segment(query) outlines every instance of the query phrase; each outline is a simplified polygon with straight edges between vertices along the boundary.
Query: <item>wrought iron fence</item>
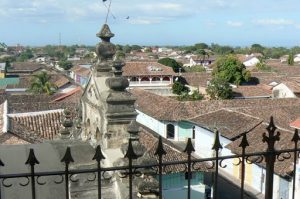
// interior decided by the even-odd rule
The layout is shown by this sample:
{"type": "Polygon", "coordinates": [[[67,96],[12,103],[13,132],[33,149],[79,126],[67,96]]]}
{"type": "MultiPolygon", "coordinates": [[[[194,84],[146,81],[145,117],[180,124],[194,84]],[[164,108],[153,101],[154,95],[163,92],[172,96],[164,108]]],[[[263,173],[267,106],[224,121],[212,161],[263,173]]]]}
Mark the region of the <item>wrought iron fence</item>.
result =
{"type": "MultiPolygon", "coordinates": [[[[246,163],[250,164],[261,163],[265,161],[266,176],[265,189],[265,199],[273,199],[273,188],[274,166],[276,161],[283,161],[293,158],[293,171],[291,176],[293,180],[292,191],[292,198],[295,199],[295,193],[296,165],[300,150],[298,146],[300,139],[297,129],[291,141],[294,145],[291,149],[281,150],[276,150],[274,146],[276,142],[280,140],[280,134],[278,133],[272,119],[267,129],[267,133],[263,134],[263,142],[267,143],[267,150],[259,153],[247,153],[245,152],[249,144],[247,140],[247,134],[243,135],[242,140],[239,146],[242,150],[241,154],[226,156],[219,156],[219,152],[222,148],[219,139],[219,135],[217,134],[212,150],[215,152],[215,157],[209,158],[199,158],[201,159],[192,158],[192,154],[195,150],[191,140],[189,138],[183,152],[187,155],[187,160],[181,161],[173,161],[163,162],[163,156],[167,154],[164,148],[162,139],[160,136],[155,154],[158,160],[156,164],[138,165],[133,164],[133,160],[138,159],[130,140],[129,141],[127,152],[124,158],[127,158],[129,163],[128,166],[107,167],[101,167],[101,162],[105,157],[102,152],[100,146],[96,147],[93,159],[97,166],[91,169],[82,169],[70,170],[70,166],[74,161],[71,152],[71,148],[67,146],[65,154],[61,160],[64,165],[65,169],[60,171],[46,172],[36,172],[35,167],[39,162],[36,157],[33,149],[30,150],[26,163],[30,168],[31,173],[19,173],[0,175],[1,184],[0,191],[0,199],[1,197],[1,189],[8,188],[12,188],[12,184],[7,183],[6,180],[23,178],[27,179],[25,183],[20,183],[21,186],[28,187],[31,191],[32,199],[37,199],[36,192],[37,190],[36,185],[46,186],[46,182],[41,182],[40,177],[60,176],[60,180],[54,182],[57,184],[64,184],[65,188],[65,194],[64,198],[70,199],[70,190],[69,183],[77,181],[71,177],[78,174],[94,174],[93,178],[88,180],[97,183],[98,198],[101,199],[102,193],[101,181],[103,180],[104,173],[111,172],[123,171],[124,177],[127,177],[129,185],[128,194],[130,199],[134,198],[133,183],[134,178],[137,174],[139,169],[151,169],[155,170],[158,177],[159,187],[158,198],[163,199],[163,193],[162,178],[165,167],[173,165],[184,165],[187,178],[187,191],[186,195],[188,199],[191,198],[191,175],[193,171],[197,171],[197,164],[207,162],[212,163],[206,168],[214,171],[213,190],[213,199],[222,198],[218,194],[218,185],[219,169],[224,168],[223,161],[236,158],[239,162],[234,165],[241,165],[240,194],[240,198],[243,199],[245,194],[245,167],[246,163]]],[[[0,160],[0,172],[2,167],[5,167],[5,163],[0,160]]]]}

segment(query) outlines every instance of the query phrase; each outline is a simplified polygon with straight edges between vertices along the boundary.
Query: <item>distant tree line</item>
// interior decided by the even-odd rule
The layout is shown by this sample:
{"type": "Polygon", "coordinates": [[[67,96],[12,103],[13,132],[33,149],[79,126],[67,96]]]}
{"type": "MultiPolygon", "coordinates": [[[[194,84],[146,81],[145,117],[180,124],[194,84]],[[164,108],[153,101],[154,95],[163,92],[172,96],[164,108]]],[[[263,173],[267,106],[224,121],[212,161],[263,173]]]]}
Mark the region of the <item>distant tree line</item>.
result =
{"type": "Polygon", "coordinates": [[[291,48],[281,47],[266,47],[260,44],[254,44],[249,47],[234,47],[226,45],[222,45],[211,43],[213,44],[209,45],[205,43],[197,43],[197,44],[190,46],[176,47],[180,50],[185,54],[191,53],[198,54],[202,54],[204,49],[206,52],[210,52],[217,55],[239,54],[244,54],[261,53],[264,57],[265,58],[273,58],[277,59],[284,55],[295,54],[300,54],[300,46],[296,46],[291,48]]]}

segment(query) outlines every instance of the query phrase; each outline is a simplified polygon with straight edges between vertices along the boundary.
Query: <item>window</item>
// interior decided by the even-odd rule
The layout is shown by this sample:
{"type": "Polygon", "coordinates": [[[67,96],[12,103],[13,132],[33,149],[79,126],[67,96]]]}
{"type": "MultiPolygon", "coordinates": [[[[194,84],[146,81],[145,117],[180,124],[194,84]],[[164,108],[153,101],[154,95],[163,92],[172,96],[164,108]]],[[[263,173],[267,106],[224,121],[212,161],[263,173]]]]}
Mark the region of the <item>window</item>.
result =
{"type": "Polygon", "coordinates": [[[144,77],[140,80],[143,82],[145,82],[150,81],[149,77],[144,77]]]}
{"type": "Polygon", "coordinates": [[[167,127],[167,139],[174,139],[175,137],[175,128],[173,124],[168,124],[167,127]]]}
{"type": "Polygon", "coordinates": [[[154,77],[153,76],[152,81],[160,81],[160,78],[158,77],[154,77]]]}
{"type": "Polygon", "coordinates": [[[86,124],[85,136],[88,136],[88,132],[90,129],[90,119],[87,119],[86,124]]]}
{"type": "Polygon", "coordinates": [[[163,81],[170,81],[170,77],[163,77],[163,81]]]}
{"type": "Polygon", "coordinates": [[[131,81],[135,82],[139,81],[137,77],[131,77],[130,80],[131,81]]]}

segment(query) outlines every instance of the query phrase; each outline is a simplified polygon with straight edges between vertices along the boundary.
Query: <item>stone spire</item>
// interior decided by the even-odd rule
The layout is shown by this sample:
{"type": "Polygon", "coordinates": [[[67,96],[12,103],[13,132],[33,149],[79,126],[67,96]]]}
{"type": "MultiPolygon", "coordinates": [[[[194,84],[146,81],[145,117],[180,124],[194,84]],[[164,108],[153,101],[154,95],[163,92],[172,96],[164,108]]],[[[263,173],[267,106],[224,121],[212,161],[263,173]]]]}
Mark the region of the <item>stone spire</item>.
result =
{"type": "Polygon", "coordinates": [[[116,46],[110,42],[111,39],[114,35],[107,24],[104,24],[97,35],[101,40],[96,46],[97,61],[98,62],[91,67],[92,73],[81,100],[82,104],[83,116],[82,120],[86,127],[82,134],[82,137],[88,137],[84,135],[92,134],[91,144],[103,144],[104,148],[118,148],[123,144],[127,137],[126,130],[128,125],[131,121],[136,119],[137,113],[134,106],[136,98],[130,93],[126,89],[129,85],[128,79],[122,76],[122,69],[125,65],[124,61],[122,60],[120,56],[116,55],[116,46]]]}
{"type": "Polygon", "coordinates": [[[116,50],[115,45],[110,42],[110,39],[115,36],[114,35],[110,30],[109,26],[106,24],[105,23],[102,27],[102,28],[99,33],[95,34],[101,39],[102,42],[98,43],[96,46],[96,52],[98,59],[98,61],[96,65],[96,70],[99,72],[107,72],[111,71],[113,64],[112,66],[112,61],[114,54],[115,56],[116,50]]]}
{"type": "Polygon", "coordinates": [[[71,135],[72,127],[73,127],[73,123],[71,113],[68,109],[65,109],[63,113],[64,114],[63,117],[64,117],[62,121],[62,126],[59,132],[59,135],[60,139],[66,140],[64,139],[70,139],[71,135]]]}

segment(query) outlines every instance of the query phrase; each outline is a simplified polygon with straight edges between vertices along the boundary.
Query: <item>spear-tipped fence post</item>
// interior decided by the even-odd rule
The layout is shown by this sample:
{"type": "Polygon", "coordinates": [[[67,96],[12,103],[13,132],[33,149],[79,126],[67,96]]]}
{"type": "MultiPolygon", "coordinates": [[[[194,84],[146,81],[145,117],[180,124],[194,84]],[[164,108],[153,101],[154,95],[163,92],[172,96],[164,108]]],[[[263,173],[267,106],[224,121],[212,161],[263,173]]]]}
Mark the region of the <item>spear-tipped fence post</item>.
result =
{"type": "Polygon", "coordinates": [[[162,137],[160,136],[159,135],[159,139],[157,148],[155,154],[156,155],[159,157],[159,169],[158,167],[159,175],[159,199],[162,199],[162,159],[163,155],[166,155],[166,151],[164,149],[162,141],[162,137]]]}
{"type": "Polygon", "coordinates": [[[219,132],[217,129],[215,132],[215,138],[214,143],[212,149],[214,150],[215,154],[215,171],[214,176],[213,193],[213,199],[217,199],[218,185],[218,171],[219,167],[218,169],[219,163],[219,150],[223,148],[220,142],[219,133],[219,132]]]}
{"type": "Polygon", "coordinates": [[[263,135],[263,142],[267,142],[268,146],[267,151],[268,154],[265,155],[266,167],[266,174],[265,193],[265,198],[268,199],[272,199],[273,197],[273,187],[274,171],[274,167],[276,159],[276,155],[274,146],[276,141],[279,141],[280,139],[280,133],[278,132],[277,131],[275,135],[276,128],[277,129],[275,125],[274,124],[273,117],[271,117],[270,120],[269,126],[266,128],[268,132],[268,136],[265,132],[263,135]]]}
{"type": "Polygon", "coordinates": [[[36,164],[39,164],[39,162],[36,157],[34,153],[34,149],[30,149],[29,155],[27,161],[25,163],[26,165],[30,165],[31,171],[31,183],[32,199],[35,199],[36,198],[35,181],[35,170],[34,168],[36,164]]]}
{"type": "MultiPolygon", "coordinates": [[[[4,167],[5,165],[1,159],[0,160],[0,167],[4,167]]],[[[0,187],[0,199],[1,199],[1,185],[0,187]]]]}
{"type": "Polygon", "coordinates": [[[242,158],[241,163],[242,167],[241,172],[241,193],[240,198],[243,199],[244,197],[244,191],[245,175],[245,150],[247,146],[248,148],[249,144],[247,138],[246,132],[245,134],[244,132],[242,139],[242,140],[239,146],[240,147],[242,148],[242,158]]]}
{"type": "Polygon", "coordinates": [[[133,177],[132,160],[137,159],[138,157],[134,151],[132,144],[132,140],[130,137],[129,141],[128,148],[127,152],[124,157],[127,158],[128,158],[129,162],[129,199],[132,199],[133,197],[133,177]]]}
{"type": "Polygon", "coordinates": [[[294,162],[293,169],[293,190],[292,199],[295,199],[295,191],[296,175],[296,168],[298,156],[298,152],[299,153],[297,149],[298,147],[298,143],[300,140],[299,134],[298,133],[298,129],[295,129],[294,135],[291,141],[294,142],[294,155],[293,159],[294,157],[293,164],[294,162]]]}
{"type": "Polygon", "coordinates": [[[65,185],[66,195],[66,199],[69,199],[69,164],[72,162],[74,162],[73,158],[71,154],[71,150],[70,147],[67,147],[66,152],[64,156],[60,161],[65,163],[65,185]]]}
{"type": "Polygon", "coordinates": [[[191,156],[192,152],[195,152],[195,150],[191,140],[191,138],[188,138],[187,144],[185,149],[184,152],[187,153],[188,157],[188,171],[187,175],[188,183],[188,193],[187,198],[190,199],[191,197],[191,180],[192,176],[191,169],[191,156]]]}
{"type": "Polygon", "coordinates": [[[105,158],[101,150],[101,148],[99,144],[96,148],[94,158],[93,156],[93,160],[96,160],[97,164],[97,170],[98,186],[98,199],[101,199],[101,160],[105,159],[105,158]]]}

